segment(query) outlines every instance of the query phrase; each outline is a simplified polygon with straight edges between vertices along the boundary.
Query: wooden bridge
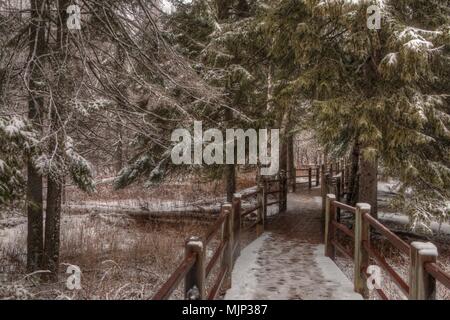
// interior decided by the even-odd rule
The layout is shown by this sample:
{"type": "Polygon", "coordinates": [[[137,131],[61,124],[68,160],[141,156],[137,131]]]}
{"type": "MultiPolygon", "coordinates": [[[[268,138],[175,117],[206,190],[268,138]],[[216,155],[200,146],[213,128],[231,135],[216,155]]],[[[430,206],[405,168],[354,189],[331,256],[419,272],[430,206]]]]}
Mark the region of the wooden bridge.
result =
{"type": "Polygon", "coordinates": [[[437,281],[450,290],[450,277],[437,264],[437,249],[433,244],[420,242],[406,243],[377,220],[370,215],[370,205],[360,203],[355,208],[340,201],[346,192],[348,184],[348,168],[344,166],[327,167],[306,167],[297,170],[295,176],[287,177],[283,171],[275,178],[259,179],[254,191],[235,193],[232,203],[224,203],[217,219],[202,237],[191,237],[185,243],[185,257],[152,299],[159,300],[168,299],[179,285],[184,281],[184,298],[192,300],[216,299],[220,297],[228,299],[356,299],[369,296],[369,286],[383,299],[389,298],[383,289],[368,283],[368,268],[372,260],[389,275],[404,295],[410,299],[435,299],[437,281]],[[410,257],[409,278],[404,280],[371,244],[371,232],[380,234],[402,253],[410,257]],[[354,261],[353,283],[342,274],[335,263],[336,252],[354,261]],[[341,214],[353,215],[353,225],[344,224],[340,221],[341,214]],[[252,242],[246,241],[250,233],[256,233],[257,240],[252,242]],[[248,258],[257,261],[255,272],[254,264],[247,262],[248,258]],[[299,184],[304,186],[301,193],[296,192],[299,184]],[[347,237],[345,246],[340,241],[343,237],[347,237]],[[250,207],[243,205],[244,201],[252,203],[250,207]],[[288,195],[289,189],[294,192],[288,195]]]}

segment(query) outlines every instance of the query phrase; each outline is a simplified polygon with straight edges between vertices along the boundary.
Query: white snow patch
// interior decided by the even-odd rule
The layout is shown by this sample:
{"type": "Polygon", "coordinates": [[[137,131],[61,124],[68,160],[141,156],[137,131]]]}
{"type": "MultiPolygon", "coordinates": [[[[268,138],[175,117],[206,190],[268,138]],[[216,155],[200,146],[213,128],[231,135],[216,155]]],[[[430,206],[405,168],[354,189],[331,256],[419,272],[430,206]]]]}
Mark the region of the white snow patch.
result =
{"type": "Polygon", "coordinates": [[[323,201],[322,197],[316,196],[314,198],[314,202],[319,205],[322,206],[322,201],[323,201]]]}
{"type": "Polygon", "coordinates": [[[257,282],[256,273],[259,267],[257,264],[257,258],[259,250],[261,249],[266,239],[270,238],[270,233],[265,233],[254,241],[242,251],[240,256],[237,260],[232,273],[232,287],[227,292],[224,299],[227,300],[250,300],[254,299],[257,287],[256,282],[257,282]]]}
{"type": "Polygon", "coordinates": [[[321,270],[324,277],[327,282],[331,283],[338,284],[340,290],[330,290],[331,294],[332,292],[331,300],[363,300],[362,296],[353,290],[353,286],[351,282],[331,259],[325,256],[324,255],[324,245],[318,245],[314,253],[315,255],[315,260],[317,264],[321,270]]]}
{"type": "MultiPolygon", "coordinates": [[[[396,213],[389,213],[379,212],[379,218],[381,221],[385,221],[392,222],[405,226],[409,224],[410,223],[410,219],[407,215],[396,213]]],[[[430,229],[435,233],[440,234],[438,233],[450,235],[450,224],[448,223],[444,223],[440,224],[437,222],[433,221],[430,225],[430,229]]]]}

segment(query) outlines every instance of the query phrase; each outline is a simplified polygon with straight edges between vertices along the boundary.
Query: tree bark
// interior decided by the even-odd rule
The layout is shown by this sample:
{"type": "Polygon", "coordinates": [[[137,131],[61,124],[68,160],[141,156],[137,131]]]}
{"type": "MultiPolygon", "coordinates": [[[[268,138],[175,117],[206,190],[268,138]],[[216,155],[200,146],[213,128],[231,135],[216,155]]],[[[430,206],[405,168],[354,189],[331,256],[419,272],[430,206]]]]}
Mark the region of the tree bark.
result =
{"type": "Polygon", "coordinates": [[[376,218],[378,218],[377,209],[377,189],[378,159],[373,160],[364,158],[364,153],[361,153],[360,159],[359,178],[359,195],[358,202],[363,203],[367,203],[371,205],[371,215],[376,218]]]}
{"type": "Polygon", "coordinates": [[[287,171],[288,173],[288,177],[293,179],[294,180],[290,180],[293,185],[295,182],[296,170],[294,157],[295,159],[294,152],[294,137],[295,136],[291,135],[288,138],[288,156],[287,154],[288,159],[287,163],[288,167],[287,171]]]}
{"type": "Polygon", "coordinates": [[[65,136],[63,128],[65,116],[65,112],[64,108],[66,90],[70,93],[66,77],[68,61],[65,58],[65,51],[67,47],[67,29],[65,24],[68,17],[66,11],[69,1],[67,0],[58,0],[58,8],[59,12],[57,42],[59,46],[56,54],[60,63],[59,68],[58,87],[61,91],[57,92],[58,96],[55,100],[55,104],[50,106],[50,113],[51,117],[50,122],[50,133],[53,135],[50,141],[49,151],[54,155],[53,159],[56,164],[56,169],[47,176],[47,204],[45,222],[45,236],[43,262],[43,268],[51,272],[44,278],[51,281],[56,281],[58,278],[59,262],[60,240],[60,226],[62,203],[62,195],[65,170],[65,136]]]}
{"type": "Polygon", "coordinates": [[[352,150],[351,159],[350,178],[349,185],[349,191],[348,200],[352,205],[356,205],[358,201],[358,172],[359,164],[360,152],[359,145],[356,141],[355,143],[352,150]]]}
{"type": "MultiPolygon", "coordinates": [[[[28,87],[30,88],[28,106],[28,117],[35,129],[41,130],[44,99],[39,92],[40,88],[39,84],[42,79],[43,61],[43,57],[46,51],[46,47],[45,34],[46,26],[43,18],[45,7],[43,0],[31,0],[31,17],[29,39],[29,70],[28,87]]],[[[27,269],[29,273],[40,269],[42,261],[43,239],[43,180],[41,175],[35,167],[33,162],[31,154],[27,160],[27,194],[26,198],[27,204],[27,227],[28,231],[27,240],[27,269]]]]}
{"type": "Polygon", "coordinates": [[[49,280],[57,280],[59,265],[60,233],[61,202],[62,196],[62,183],[56,178],[49,177],[48,180],[47,203],[45,225],[45,243],[44,250],[43,269],[51,271],[45,278],[49,280]]]}
{"type": "MultiPolygon", "coordinates": [[[[226,186],[227,202],[231,203],[233,198],[233,196],[236,191],[236,165],[234,164],[225,164],[225,178],[226,186]]],[[[232,122],[233,118],[233,112],[231,109],[227,108],[225,111],[225,120],[227,124],[228,127],[231,122],[232,122]]],[[[236,162],[236,147],[235,150],[235,159],[234,159],[236,162]]]]}

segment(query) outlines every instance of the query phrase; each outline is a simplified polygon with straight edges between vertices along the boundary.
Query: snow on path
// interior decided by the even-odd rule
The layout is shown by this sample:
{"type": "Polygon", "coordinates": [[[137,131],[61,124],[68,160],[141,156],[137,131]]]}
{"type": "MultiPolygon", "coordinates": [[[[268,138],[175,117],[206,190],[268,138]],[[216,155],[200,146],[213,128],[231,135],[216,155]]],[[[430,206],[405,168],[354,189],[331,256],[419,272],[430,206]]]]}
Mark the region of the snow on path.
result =
{"type": "Polygon", "coordinates": [[[225,295],[225,300],[245,300],[249,299],[260,300],[318,300],[322,299],[333,300],[344,300],[363,299],[360,295],[353,292],[353,285],[331,259],[324,256],[324,247],[320,243],[321,235],[320,205],[315,197],[311,195],[289,195],[288,213],[274,217],[274,221],[269,222],[269,230],[243,250],[235,265],[232,276],[232,286],[225,295]]]}

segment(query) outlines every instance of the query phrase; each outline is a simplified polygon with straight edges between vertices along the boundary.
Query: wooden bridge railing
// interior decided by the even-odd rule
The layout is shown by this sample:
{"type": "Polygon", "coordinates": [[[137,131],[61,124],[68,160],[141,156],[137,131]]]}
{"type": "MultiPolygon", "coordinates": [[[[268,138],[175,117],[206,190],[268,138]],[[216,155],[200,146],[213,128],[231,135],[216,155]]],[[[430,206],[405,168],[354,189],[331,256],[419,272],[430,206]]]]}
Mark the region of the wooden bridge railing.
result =
{"type": "Polygon", "coordinates": [[[295,177],[290,175],[287,179],[288,181],[288,185],[290,185],[293,191],[296,192],[297,185],[302,184],[307,185],[310,190],[315,186],[319,186],[321,182],[321,170],[322,172],[321,166],[311,166],[303,168],[295,168],[295,177]],[[306,178],[308,181],[300,182],[296,181],[299,178],[306,178]]]}
{"type": "Polygon", "coordinates": [[[287,177],[283,171],[278,178],[260,179],[255,191],[243,195],[236,193],[231,204],[227,203],[222,205],[221,212],[216,221],[212,224],[203,237],[190,237],[185,244],[185,256],[176,269],[153,297],[153,300],[167,300],[184,279],[184,298],[188,300],[213,300],[217,298],[223,288],[230,287],[232,271],[236,260],[241,253],[241,233],[255,228],[258,235],[262,233],[268,216],[268,207],[278,204],[278,212],[286,211],[287,199],[287,177]],[[206,250],[220,230],[220,241],[208,262],[207,260],[206,250]],[[211,288],[207,288],[207,278],[212,274],[212,270],[220,264],[219,270],[211,288]],[[256,196],[256,204],[249,208],[243,208],[242,204],[243,200],[256,196]],[[277,195],[277,200],[269,202],[269,195],[277,195]],[[277,187],[276,191],[272,187],[277,187]]]}
{"type": "MultiPolygon", "coordinates": [[[[436,299],[436,281],[441,282],[446,288],[450,290],[450,275],[444,272],[436,263],[438,255],[436,245],[429,243],[415,242],[408,244],[370,215],[371,207],[367,204],[359,204],[353,207],[337,201],[335,194],[328,194],[326,198],[325,215],[325,255],[335,260],[336,250],[354,262],[354,290],[368,298],[369,291],[367,281],[367,271],[372,257],[378,264],[390,277],[399,288],[409,299],[420,300],[436,299]],[[404,280],[377,250],[371,244],[371,232],[372,228],[383,236],[402,253],[410,256],[409,277],[408,282],[404,280]],[[352,230],[338,221],[338,210],[346,211],[354,215],[354,224],[352,230]],[[339,243],[337,235],[338,231],[350,239],[354,245],[353,253],[339,243]]],[[[381,299],[389,299],[382,288],[375,288],[381,299]]]]}

